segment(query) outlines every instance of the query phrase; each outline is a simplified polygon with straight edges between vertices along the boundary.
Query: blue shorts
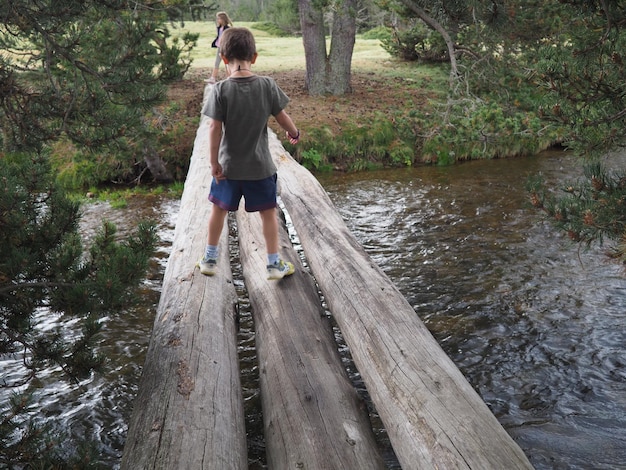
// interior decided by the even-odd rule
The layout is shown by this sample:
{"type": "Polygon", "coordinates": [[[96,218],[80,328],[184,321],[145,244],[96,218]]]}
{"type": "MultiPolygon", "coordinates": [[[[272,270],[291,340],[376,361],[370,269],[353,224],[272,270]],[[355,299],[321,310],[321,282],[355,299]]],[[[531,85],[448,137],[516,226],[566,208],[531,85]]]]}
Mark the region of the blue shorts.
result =
{"type": "Polygon", "coordinates": [[[245,201],[245,211],[250,212],[261,211],[277,207],[277,174],[261,180],[232,180],[228,179],[222,180],[218,184],[214,178],[212,182],[209,196],[209,200],[222,209],[228,211],[237,211],[242,195],[245,201]]]}

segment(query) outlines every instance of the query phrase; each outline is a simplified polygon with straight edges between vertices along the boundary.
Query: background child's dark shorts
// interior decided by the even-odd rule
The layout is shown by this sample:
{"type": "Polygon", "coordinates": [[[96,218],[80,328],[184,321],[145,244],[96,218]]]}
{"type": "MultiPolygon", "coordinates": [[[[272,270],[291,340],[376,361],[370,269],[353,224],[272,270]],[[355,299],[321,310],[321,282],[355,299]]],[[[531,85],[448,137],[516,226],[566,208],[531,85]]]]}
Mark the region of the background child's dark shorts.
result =
{"type": "Polygon", "coordinates": [[[232,180],[228,179],[222,180],[218,184],[214,178],[212,182],[209,196],[209,200],[223,210],[234,211],[238,209],[242,195],[245,201],[245,210],[248,212],[255,212],[275,208],[277,205],[276,201],[277,195],[277,174],[261,180],[232,180]]]}

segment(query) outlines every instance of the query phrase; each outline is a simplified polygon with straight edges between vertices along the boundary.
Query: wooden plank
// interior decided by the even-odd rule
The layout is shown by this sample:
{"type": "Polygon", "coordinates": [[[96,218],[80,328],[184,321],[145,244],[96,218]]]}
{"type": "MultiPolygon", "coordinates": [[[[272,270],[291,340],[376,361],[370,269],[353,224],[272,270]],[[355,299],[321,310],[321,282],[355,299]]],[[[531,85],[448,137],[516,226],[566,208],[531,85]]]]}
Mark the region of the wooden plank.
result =
{"type": "Polygon", "coordinates": [[[164,277],[162,292],[138,393],[135,402],[121,464],[122,470],[161,469],[199,470],[204,469],[248,469],[247,448],[238,360],[235,317],[236,299],[229,262],[227,223],[220,241],[221,253],[217,276],[204,277],[194,265],[206,247],[206,227],[211,205],[207,200],[210,181],[208,150],[208,134],[203,118],[197,134],[177,223],[171,252],[164,277]]]}
{"type": "Polygon", "coordinates": [[[506,432],[483,401],[440,347],[406,300],[379,267],[375,265],[350,232],[326,193],[316,179],[285,152],[274,134],[270,140],[271,150],[277,164],[281,197],[290,216],[316,280],[343,335],[374,404],[385,426],[398,459],[404,469],[452,468],[495,469],[527,469],[532,467],[523,452],[506,432]]]}
{"type": "Polygon", "coordinates": [[[257,356],[260,367],[260,379],[268,468],[273,469],[289,469],[304,468],[311,470],[357,469],[362,470],[385,468],[382,457],[376,444],[364,403],[358,396],[347,375],[338,353],[331,326],[323,311],[317,289],[310,275],[304,270],[284,228],[281,223],[281,254],[296,266],[296,273],[280,281],[267,281],[266,276],[266,253],[260,218],[257,214],[247,214],[242,206],[236,215],[240,245],[240,255],[246,285],[253,310],[257,356]]]}

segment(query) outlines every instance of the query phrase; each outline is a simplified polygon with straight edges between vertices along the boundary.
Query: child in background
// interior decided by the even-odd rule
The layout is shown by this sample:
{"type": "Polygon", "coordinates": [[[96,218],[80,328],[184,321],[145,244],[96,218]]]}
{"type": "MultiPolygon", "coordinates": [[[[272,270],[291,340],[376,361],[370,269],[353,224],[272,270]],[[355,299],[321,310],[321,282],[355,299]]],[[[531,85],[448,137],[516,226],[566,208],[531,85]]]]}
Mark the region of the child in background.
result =
{"type": "Polygon", "coordinates": [[[203,112],[209,119],[209,146],[212,180],[209,199],[213,204],[208,225],[208,242],[204,256],[198,263],[201,273],[209,276],[215,274],[218,255],[218,243],[228,211],[237,211],[242,195],[245,200],[245,211],[260,213],[267,252],[267,278],[277,280],[294,273],[294,264],[282,260],[278,252],[279,244],[279,229],[276,211],[277,203],[277,170],[269,150],[267,122],[270,116],[274,116],[279,125],[286,131],[289,141],[295,145],[299,142],[300,132],[284,109],[289,99],[271,77],[255,75],[250,69],[257,59],[255,39],[247,28],[230,28],[222,34],[220,51],[230,77],[217,83],[210,92],[203,112]]]}
{"type": "MultiPolygon", "coordinates": [[[[219,12],[216,14],[217,36],[213,41],[211,45],[213,48],[217,48],[217,53],[216,57],[213,71],[211,77],[206,81],[213,84],[216,83],[218,75],[220,63],[221,63],[220,46],[221,36],[225,30],[233,26],[231,20],[226,12],[219,12]]],[[[228,69],[226,69],[227,74],[228,76],[228,69]]]]}

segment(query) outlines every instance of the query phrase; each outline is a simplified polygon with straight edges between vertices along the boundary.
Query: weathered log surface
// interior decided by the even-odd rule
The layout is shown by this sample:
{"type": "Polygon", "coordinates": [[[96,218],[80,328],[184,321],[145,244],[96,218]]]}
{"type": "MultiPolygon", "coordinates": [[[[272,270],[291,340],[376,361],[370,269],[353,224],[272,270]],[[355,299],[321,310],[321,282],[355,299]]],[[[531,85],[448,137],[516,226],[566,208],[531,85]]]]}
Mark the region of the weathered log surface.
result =
{"type": "Polygon", "coordinates": [[[274,134],[269,142],[278,167],[280,195],[290,216],[315,278],[342,333],[374,404],[385,426],[398,459],[404,469],[445,469],[470,468],[479,470],[494,469],[527,469],[532,467],[520,448],[506,432],[482,400],[437,343],[410,305],[379,267],[374,264],[350,232],[326,193],[316,179],[285,152],[274,134]]]}
{"type": "Polygon", "coordinates": [[[235,315],[236,299],[228,257],[228,233],[226,225],[220,241],[219,273],[212,277],[203,276],[194,265],[206,247],[206,227],[211,205],[207,200],[210,178],[208,151],[208,132],[202,122],[197,134],[170,255],[164,277],[162,292],[138,393],[135,402],[121,464],[123,470],[161,469],[166,470],[248,469],[247,449],[237,347],[235,315]]]}
{"type": "MultiPolygon", "coordinates": [[[[355,240],[319,183],[286,153],[274,134],[269,141],[279,168],[280,192],[306,254],[307,261],[340,328],[403,468],[532,469],[527,459],[427,330],[406,300],[355,240]]],[[[219,273],[211,278],[202,276],[193,265],[204,249],[210,204],[205,200],[209,189],[208,136],[204,117],[198,131],[148,353],[131,421],[121,466],[123,470],[160,469],[242,469],[248,467],[241,389],[238,366],[235,319],[236,300],[227,253],[227,226],[222,234],[219,273]]],[[[364,412],[341,367],[337,368],[336,348],[321,312],[313,281],[299,263],[295,276],[278,282],[265,281],[265,253],[259,228],[242,225],[242,264],[255,314],[269,468],[380,468],[380,458],[371,441],[370,430],[364,429],[364,412]]],[[[291,261],[298,261],[283,231],[283,251],[291,261]]]]}
{"type": "Polygon", "coordinates": [[[304,468],[311,470],[357,469],[362,470],[385,468],[371,428],[365,405],[358,396],[347,375],[338,353],[331,326],[323,311],[316,286],[309,273],[304,270],[287,234],[285,227],[281,223],[281,255],[296,265],[296,273],[279,281],[266,281],[266,253],[260,216],[246,213],[242,206],[237,213],[240,254],[244,277],[254,316],[256,348],[260,372],[260,382],[268,469],[291,469],[304,468]]]}

